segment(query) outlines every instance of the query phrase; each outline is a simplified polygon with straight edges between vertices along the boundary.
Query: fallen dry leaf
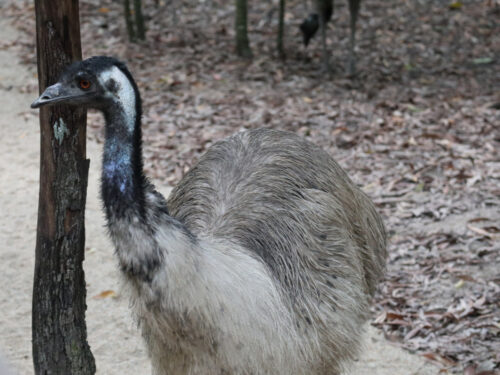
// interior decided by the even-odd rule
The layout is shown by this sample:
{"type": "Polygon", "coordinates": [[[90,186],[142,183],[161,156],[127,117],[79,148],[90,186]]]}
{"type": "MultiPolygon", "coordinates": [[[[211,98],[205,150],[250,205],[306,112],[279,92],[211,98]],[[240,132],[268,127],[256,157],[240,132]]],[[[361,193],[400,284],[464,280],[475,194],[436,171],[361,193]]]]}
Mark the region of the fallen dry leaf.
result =
{"type": "Polygon", "coordinates": [[[113,298],[117,298],[117,295],[115,291],[111,290],[106,290],[104,291],[103,291],[97,295],[96,295],[92,298],[96,299],[113,298]]]}

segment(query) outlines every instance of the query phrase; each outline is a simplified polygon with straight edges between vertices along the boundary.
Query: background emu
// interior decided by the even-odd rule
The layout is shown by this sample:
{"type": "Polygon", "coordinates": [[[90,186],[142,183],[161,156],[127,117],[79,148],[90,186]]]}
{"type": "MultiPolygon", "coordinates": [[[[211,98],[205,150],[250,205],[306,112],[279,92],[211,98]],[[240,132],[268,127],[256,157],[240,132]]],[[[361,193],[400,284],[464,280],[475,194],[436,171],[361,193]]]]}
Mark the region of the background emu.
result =
{"type": "MultiPolygon", "coordinates": [[[[314,11],[301,23],[300,27],[303,37],[304,46],[307,46],[318,30],[321,29],[322,57],[324,70],[329,72],[329,55],[326,43],[326,30],[327,24],[330,20],[333,14],[334,8],[334,4],[333,0],[313,0],[313,7],[314,11]]],[[[355,66],[356,62],[355,51],[355,40],[356,26],[361,0],[348,0],[349,4],[350,18],[350,35],[349,56],[346,69],[349,75],[354,75],[356,70],[355,66]]]]}
{"type": "Polygon", "coordinates": [[[167,203],[143,175],[141,143],[141,99],[136,85],[125,65],[110,57],[94,57],[70,66],[55,85],[49,87],[32,106],[63,103],[100,109],[107,120],[102,172],[102,195],[110,233],[122,272],[129,289],[134,313],[140,325],[156,374],[337,374],[356,354],[363,323],[367,318],[370,299],[383,272],[386,254],[386,240],[383,224],[368,197],[356,187],[334,160],[321,149],[291,133],[265,129],[242,132],[214,145],[187,174],[174,190],[167,203]]]}

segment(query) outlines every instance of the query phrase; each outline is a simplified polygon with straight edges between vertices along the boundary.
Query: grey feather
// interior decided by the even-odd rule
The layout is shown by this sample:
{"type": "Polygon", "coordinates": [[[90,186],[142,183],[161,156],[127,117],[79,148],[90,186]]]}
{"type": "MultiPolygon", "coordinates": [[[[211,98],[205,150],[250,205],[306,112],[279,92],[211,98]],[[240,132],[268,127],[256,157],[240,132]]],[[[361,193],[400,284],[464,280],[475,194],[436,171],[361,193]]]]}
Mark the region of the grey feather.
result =
{"type": "Polygon", "coordinates": [[[368,317],[370,300],[383,273],[386,255],[386,237],[383,223],[370,200],[326,152],[292,133],[263,129],[240,132],[212,146],[176,187],[167,201],[143,175],[140,124],[141,103],[138,89],[125,65],[109,57],[95,57],[71,66],[56,85],[47,89],[32,107],[62,103],[101,109],[106,119],[106,138],[103,162],[102,193],[109,231],[131,301],[132,310],[141,328],[156,375],[314,375],[339,374],[357,355],[363,324],[368,317]],[[91,85],[80,89],[78,83],[81,76],[91,85]]]}

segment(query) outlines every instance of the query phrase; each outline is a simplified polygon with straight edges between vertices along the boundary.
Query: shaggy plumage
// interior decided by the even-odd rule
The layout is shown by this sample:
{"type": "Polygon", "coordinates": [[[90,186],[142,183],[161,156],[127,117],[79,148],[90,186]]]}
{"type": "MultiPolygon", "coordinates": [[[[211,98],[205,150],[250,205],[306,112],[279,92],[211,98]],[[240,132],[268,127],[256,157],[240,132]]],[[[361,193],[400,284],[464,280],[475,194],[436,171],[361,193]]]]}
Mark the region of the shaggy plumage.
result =
{"type": "Polygon", "coordinates": [[[340,373],[344,365],[356,356],[363,325],[367,318],[370,299],[383,272],[386,254],[386,239],[383,224],[372,203],[330,156],[316,146],[291,133],[267,129],[245,131],[216,143],[185,176],[166,201],[143,176],[140,130],[140,96],[132,77],[124,65],[111,58],[95,57],[76,64],[61,79],[56,89],[50,87],[32,106],[62,102],[101,109],[106,117],[106,139],[103,158],[102,195],[108,222],[108,227],[131,298],[133,312],[140,325],[152,362],[154,374],[314,375],[340,373]]]}

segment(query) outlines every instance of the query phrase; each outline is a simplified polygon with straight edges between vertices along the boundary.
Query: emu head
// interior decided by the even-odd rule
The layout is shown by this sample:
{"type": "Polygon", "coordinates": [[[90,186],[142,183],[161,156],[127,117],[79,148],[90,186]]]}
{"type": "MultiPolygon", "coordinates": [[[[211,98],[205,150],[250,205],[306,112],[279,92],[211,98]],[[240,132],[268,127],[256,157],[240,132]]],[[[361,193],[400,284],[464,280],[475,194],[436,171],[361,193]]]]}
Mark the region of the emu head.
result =
{"type": "Polygon", "coordinates": [[[113,58],[105,56],[96,56],[83,61],[72,63],[63,73],[57,83],[46,88],[46,89],[38,99],[31,104],[31,108],[38,108],[46,105],[63,104],[73,105],[88,108],[93,108],[102,110],[117,104],[121,104],[124,108],[128,106],[135,107],[135,94],[137,91],[137,87],[130,73],[124,64],[113,58]]]}
{"type": "Polygon", "coordinates": [[[314,36],[318,30],[319,28],[319,15],[315,13],[312,13],[314,14],[310,14],[301,24],[300,27],[301,33],[302,31],[303,41],[304,45],[307,46],[309,42],[314,36]]]}

